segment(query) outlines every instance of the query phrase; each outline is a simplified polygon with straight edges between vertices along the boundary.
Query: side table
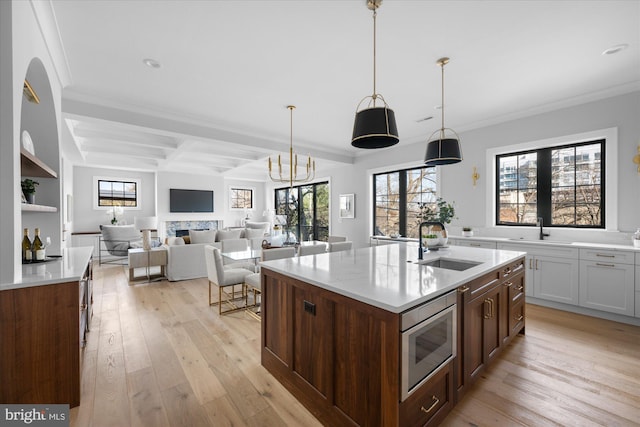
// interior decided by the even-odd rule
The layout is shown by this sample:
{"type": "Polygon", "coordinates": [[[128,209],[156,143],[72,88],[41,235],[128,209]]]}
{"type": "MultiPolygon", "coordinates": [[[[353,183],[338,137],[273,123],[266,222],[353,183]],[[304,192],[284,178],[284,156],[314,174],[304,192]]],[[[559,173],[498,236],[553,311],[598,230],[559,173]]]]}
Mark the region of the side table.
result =
{"type": "Polygon", "coordinates": [[[153,248],[147,251],[141,248],[129,249],[128,252],[129,276],[129,282],[137,280],[134,274],[134,268],[146,268],[146,280],[152,280],[149,271],[150,267],[156,266],[160,266],[160,275],[152,276],[155,278],[166,277],[166,267],[168,263],[168,257],[167,250],[161,247],[159,248],[153,248]]]}

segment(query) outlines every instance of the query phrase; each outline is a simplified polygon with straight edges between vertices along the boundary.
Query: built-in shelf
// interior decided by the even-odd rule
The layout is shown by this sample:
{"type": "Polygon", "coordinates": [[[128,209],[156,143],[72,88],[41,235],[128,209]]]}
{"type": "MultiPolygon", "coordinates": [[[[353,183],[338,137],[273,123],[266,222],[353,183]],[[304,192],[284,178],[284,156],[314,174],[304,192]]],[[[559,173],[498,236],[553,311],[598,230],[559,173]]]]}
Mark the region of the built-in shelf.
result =
{"type": "Polygon", "coordinates": [[[30,204],[26,203],[22,203],[21,205],[21,209],[24,213],[25,211],[30,212],[56,212],[58,211],[57,207],[42,205],[30,204]]]}
{"type": "Polygon", "coordinates": [[[52,178],[57,178],[57,173],[50,167],[34,155],[27,151],[21,147],[21,176],[41,177],[52,178]]]}

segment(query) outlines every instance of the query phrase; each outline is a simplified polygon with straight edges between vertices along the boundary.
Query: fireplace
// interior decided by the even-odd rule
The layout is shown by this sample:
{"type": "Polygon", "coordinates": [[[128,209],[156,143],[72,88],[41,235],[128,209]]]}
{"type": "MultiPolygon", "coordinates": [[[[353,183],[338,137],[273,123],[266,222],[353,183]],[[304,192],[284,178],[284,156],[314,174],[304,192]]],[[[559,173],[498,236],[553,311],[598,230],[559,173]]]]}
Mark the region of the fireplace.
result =
{"type": "Polygon", "coordinates": [[[165,221],[165,232],[167,237],[180,237],[188,234],[190,230],[216,230],[222,228],[222,220],[208,220],[200,221],[197,220],[193,221],[165,221]]]}

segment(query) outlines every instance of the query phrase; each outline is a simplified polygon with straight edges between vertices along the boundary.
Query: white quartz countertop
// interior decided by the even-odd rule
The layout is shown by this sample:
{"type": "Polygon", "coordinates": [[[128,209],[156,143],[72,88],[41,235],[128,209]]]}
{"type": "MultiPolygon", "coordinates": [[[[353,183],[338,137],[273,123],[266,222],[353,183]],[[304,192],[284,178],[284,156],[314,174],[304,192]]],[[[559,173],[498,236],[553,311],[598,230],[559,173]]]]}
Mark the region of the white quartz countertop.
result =
{"type": "Polygon", "coordinates": [[[22,280],[16,283],[0,284],[0,291],[14,289],[29,287],[76,281],[80,280],[92,256],[93,247],[78,247],[76,248],[64,248],[62,255],[59,259],[41,263],[26,264],[22,266],[22,280]]]}
{"type": "Polygon", "coordinates": [[[262,262],[262,266],[274,271],[394,313],[401,313],[422,303],[426,302],[492,270],[510,264],[526,252],[474,248],[457,246],[424,253],[424,261],[442,258],[480,262],[480,264],[463,271],[458,271],[427,266],[417,264],[418,250],[418,243],[408,242],[345,251],[262,262]]]}
{"type": "MultiPolygon", "coordinates": [[[[519,238],[498,237],[486,236],[473,236],[469,237],[456,235],[449,235],[449,239],[460,241],[480,241],[502,243],[509,243],[544,246],[544,245],[559,246],[574,247],[586,249],[601,249],[620,250],[640,252],[640,247],[634,247],[630,240],[628,243],[615,243],[593,242],[581,241],[559,240],[548,238],[543,240],[519,238]]],[[[371,236],[370,239],[386,241],[411,242],[417,242],[417,238],[409,238],[401,237],[395,238],[387,236],[371,236]]]]}

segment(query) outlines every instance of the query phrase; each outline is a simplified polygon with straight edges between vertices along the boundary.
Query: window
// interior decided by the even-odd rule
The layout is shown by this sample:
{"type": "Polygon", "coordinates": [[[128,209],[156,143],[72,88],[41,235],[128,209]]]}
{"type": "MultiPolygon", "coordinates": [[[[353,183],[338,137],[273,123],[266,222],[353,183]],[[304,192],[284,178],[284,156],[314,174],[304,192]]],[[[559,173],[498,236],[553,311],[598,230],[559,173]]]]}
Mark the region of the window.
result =
{"type": "Polygon", "coordinates": [[[120,181],[101,179],[97,179],[98,197],[98,207],[109,207],[113,206],[128,207],[138,207],[138,182],[134,181],[120,181]]]}
{"type": "Polygon", "coordinates": [[[548,147],[514,153],[496,155],[496,204],[496,225],[536,225],[538,216],[542,218],[545,226],[588,228],[605,228],[605,185],[605,139],[567,145],[548,147]]]}
{"type": "Polygon", "coordinates": [[[433,204],[435,208],[436,198],[436,168],[430,168],[415,168],[375,174],[373,178],[374,206],[374,235],[390,235],[397,234],[408,237],[418,237],[418,226],[420,222],[418,216],[421,204],[433,204]]]}
{"type": "Polygon", "coordinates": [[[326,241],[328,237],[329,227],[329,187],[328,182],[298,186],[291,188],[275,189],[275,203],[276,215],[285,215],[287,220],[289,231],[293,233],[298,241],[309,240],[319,240],[326,241]]]}
{"type": "Polygon", "coordinates": [[[230,188],[230,209],[253,209],[253,190],[245,188],[230,188]]]}

